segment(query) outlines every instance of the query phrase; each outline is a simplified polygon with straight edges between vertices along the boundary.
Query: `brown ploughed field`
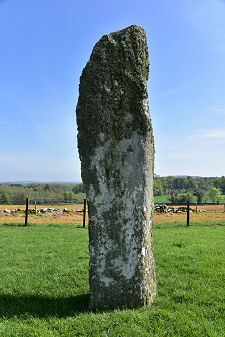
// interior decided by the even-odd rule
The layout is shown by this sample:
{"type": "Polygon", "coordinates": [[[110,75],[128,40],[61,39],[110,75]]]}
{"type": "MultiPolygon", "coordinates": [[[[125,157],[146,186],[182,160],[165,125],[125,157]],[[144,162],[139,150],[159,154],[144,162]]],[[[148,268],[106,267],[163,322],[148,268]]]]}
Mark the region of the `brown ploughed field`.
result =
{"type": "MultiPolygon", "coordinates": [[[[36,214],[29,214],[28,219],[28,223],[73,223],[77,225],[82,225],[83,219],[83,212],[75,212],[79,210],[83,210],[83,204],[74,204],[72,205],[51,206],[41,205],[37,205],[37,209],[47,208],[48,207],[64,209],[65,207],[69,211],[68,213],[60,214],[55,213],[45,214],[40,213],[36,214]]],[[[206,210],[197,212],[199,213],[191,212],[190,215],[190,223],[201,222],[206,222],[210,223],[219,222],[225,221],[224,205],[204,205],[198,206],[198,210],[206,210]]],[[[155,213],[154,220],[154,224],[163,223],[168,223],[185,222],[187,217],[186,213],[155,213]]],[[[0,211],[0,223],[24,223],[25,215],[24,213],[20,212],[16,214],[7,214],[0,211]]],[[[21,205],[0,205],[1,210],[7,209],[11,211],[20,208],[21,210],[25,210],[25,206],[21,205]]],[[[29,205],[29,208],[34,208],[34,205],[29,205]]],[[[88,214],[86,217],[86,223],[88,223],[88,214]]],[[[195,205],[190,207],[195,210],[195,205]]]]}

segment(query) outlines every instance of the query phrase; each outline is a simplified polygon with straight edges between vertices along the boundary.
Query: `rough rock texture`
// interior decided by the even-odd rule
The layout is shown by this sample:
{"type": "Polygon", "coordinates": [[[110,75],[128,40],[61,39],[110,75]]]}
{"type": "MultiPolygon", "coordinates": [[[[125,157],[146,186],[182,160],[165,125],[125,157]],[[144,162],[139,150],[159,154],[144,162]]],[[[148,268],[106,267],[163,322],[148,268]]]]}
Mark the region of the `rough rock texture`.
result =
{"type": "Polygon", "coordinates": [[[148,100],[146,83],[149,70],[148,50],[144,28],[134,25],[122,30],[103,36],[95,46],[88,62],[81,75],[77,108],[78,140],[78,145],[82,171],[82,178],[86,189],[89,211],[89,246],[90,256],[89,279],[91,296],[90,301],[91,308],[113,308],[126,306],[133,307],[151,303],[156,293],[156,284],[151,232],[153,217],[153,183],[154,143],[148,105],[148,100]]]}

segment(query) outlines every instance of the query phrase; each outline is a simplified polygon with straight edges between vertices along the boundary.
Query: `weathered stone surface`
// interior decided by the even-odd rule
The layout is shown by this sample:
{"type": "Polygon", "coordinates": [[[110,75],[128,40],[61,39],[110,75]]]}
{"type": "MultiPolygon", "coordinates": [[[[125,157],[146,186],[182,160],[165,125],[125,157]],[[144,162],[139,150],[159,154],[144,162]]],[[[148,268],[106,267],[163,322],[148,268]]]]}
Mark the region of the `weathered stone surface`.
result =
{"type": "Polygon", "coordinates": [[[89,278],[91,297],[90,302],[92,308],[117,307],[127,306],[132,307],[151,303],[156,291],[156,284],[151,232],[153,217],[153,183],[154,143],[148,105],[148,100],[146,83],[148,76],[149,68],[148,51],[145,32],[143,28],[134,25],[122,30],[103,36],[95,46],[88,62],[80,78],[79,97],[77,107],[78,145],[81,162],[82,176],[86,191],[89,209],[89,245],[90,257],[89,278]]]}

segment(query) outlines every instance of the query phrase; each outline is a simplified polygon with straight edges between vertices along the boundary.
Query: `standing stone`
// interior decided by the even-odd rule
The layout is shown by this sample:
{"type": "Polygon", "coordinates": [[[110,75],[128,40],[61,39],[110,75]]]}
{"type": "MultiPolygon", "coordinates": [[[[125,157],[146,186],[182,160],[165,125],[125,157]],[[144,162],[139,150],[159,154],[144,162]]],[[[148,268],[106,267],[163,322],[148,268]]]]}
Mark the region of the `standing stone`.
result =
{"type": "Polygon", "coordinates": [[[148,105],[147,84],[149,66],[147,42],[144,29],[135,25],[103,36],[95,46],[88,62],[81,75],[79,90],[79,98],[76,111],[78,128],[78,145],[81,162],[82,177],[87,195],[89,216],[89,249],[90,255],[89,278],[91,298],[90,303],[90,308],[101,308],[134,307],[151,303],[156,293],[156,284],[152,242],[153,202],[153,185],[154,143],[148,105]]]}

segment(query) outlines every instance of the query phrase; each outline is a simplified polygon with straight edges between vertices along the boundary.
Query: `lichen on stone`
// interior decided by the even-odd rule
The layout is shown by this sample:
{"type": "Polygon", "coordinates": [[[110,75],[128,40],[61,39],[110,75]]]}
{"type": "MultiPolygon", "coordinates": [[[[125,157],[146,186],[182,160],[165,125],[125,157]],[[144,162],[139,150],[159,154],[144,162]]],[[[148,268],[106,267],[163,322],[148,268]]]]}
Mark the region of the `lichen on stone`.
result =
{"type": "Polygon", "coordinates": [[[103,308],[128,306],[133,307],[151,303],[156,293],[156,284],[151,233],[153,218],[153,194],[154,142],[148,104],[147,85],[149,66],[148,51],[145,32],[143,28],[133,25],[122,30],[105,35],[96,44],[89,60],[81,75],[79,90],[79,98],[77,106],[78,146],[81,163],[82,178],[85,186],[89,209],[89,245],[90,257],[89,278],[91,297],[91,307],[103,308]]]}

